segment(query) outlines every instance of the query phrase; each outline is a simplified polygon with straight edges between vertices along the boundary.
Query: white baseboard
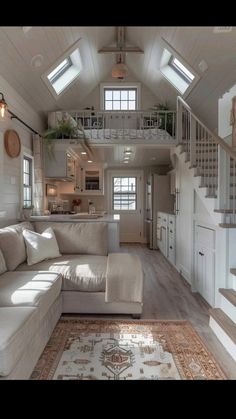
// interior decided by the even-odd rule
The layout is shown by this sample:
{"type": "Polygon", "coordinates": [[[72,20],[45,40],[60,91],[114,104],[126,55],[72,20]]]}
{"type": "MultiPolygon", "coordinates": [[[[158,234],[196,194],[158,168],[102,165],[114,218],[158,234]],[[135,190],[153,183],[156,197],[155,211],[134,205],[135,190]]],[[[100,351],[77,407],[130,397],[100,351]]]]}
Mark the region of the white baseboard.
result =
{"type": "Polygon", "coordinates": [[[186,270],[183,265],[179,264],[178,269],[179,272],[190,285],[191,285],[191,277],[189,271],[186,270]]]}

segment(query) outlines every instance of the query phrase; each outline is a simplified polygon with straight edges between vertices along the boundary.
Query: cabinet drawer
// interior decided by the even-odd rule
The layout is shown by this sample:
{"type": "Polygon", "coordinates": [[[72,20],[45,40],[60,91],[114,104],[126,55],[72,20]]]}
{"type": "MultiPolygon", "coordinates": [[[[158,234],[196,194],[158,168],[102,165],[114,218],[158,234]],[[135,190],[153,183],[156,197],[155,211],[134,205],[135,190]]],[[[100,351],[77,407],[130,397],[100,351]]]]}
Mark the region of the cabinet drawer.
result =
{"type": "Polygon", "coordinates": [[[175,229],[175,216],[169,215],[168,218],[168,225],[171,230],[171,228],[175,229]]]}
{"type": "Polygon", "coordinates": [[[175,249],[175,238],[170,236],[169,235],[168,243],[168,247],[172,249],[175,249]]]}
{"type": "Polygon", "coordinates": [[[168,250],[168,258],[171,263],[175,264],[175,248],[174,244],[169,243],[168,250]]]}
{"type": "Polygon", "coordinates": [[[169,226],[169,237],[175,237],[175,228],[173,226],[169,226]]]}
{"type": "Polygon", "coordinates": [[[162,218],[161,222],[162,220],[162,225],[166,227],[167,227],[168,223],[168,215],[166,214],[162,214],[162,218]]]}

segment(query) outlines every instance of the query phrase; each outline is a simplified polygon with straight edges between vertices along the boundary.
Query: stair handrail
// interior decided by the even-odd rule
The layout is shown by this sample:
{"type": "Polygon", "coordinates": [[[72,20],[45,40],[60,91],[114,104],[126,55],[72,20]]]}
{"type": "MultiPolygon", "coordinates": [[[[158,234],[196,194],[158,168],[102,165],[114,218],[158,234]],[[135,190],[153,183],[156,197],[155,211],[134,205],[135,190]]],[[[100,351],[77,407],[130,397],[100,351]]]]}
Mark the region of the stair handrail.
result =
{"type": "Polygon", "coordinates": [[[196,115],[192,110],[190,106],[179,96],[177,96],[177,101],[180,101],[184,106],[190,113],[195,120],[206,130],[215,141],[217,144],[221,145],[224,150],[235,160],[236,160],[236,154],[232,149],[220,136],[209,129],[196,115]]]}

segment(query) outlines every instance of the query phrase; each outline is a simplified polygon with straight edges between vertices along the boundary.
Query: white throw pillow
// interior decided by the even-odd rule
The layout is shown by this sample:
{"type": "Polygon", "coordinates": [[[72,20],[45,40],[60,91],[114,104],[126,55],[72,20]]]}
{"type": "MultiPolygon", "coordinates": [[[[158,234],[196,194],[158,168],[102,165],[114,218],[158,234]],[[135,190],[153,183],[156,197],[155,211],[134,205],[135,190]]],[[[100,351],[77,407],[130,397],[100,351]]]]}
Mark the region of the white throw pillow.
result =
{"type": "Polygon", "coordinates": [[[25,240],[27,255],[27,261],[28,265],[32,265],[44,260],[49,259],[56,258],[61,256],[55,235],[53,230],[50,226],[41,234],[26,229],[22,232],[25,240]]]}

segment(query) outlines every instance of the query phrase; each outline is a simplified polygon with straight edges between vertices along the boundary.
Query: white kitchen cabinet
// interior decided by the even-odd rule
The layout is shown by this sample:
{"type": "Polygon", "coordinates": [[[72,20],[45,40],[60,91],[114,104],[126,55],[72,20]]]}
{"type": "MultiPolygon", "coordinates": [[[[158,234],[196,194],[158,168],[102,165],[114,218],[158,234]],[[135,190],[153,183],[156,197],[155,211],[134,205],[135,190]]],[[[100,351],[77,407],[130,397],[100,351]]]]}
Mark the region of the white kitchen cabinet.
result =
{"type": "Polygon", "coordinates": [[[88,165],[79,165],[77,169],[75,190],[77,194],[86,195],[104,195],[104,182],[103,167],[98,164],[94,165],[90,164],[88,165]]]}
{"type": "Polygon", "coordinates": [[[215,269],[215,231],[211,229],[204,226],[197,225],[195,228],[195,285],[197,290],[211,306],[214,306],[214,293],[215,285],[214,287],[215,269]]]}
{"type": "Polygon", "coordinates": [[[50,154],[46,150],[44,154],[45,177],[48,178],[59,180],[71,181],[75,180],[75,160],[72,155],[68,152],[64,150],[59,150],[55,148],[50,154]]]}
{"type": "Polygon", "coordinates": [[[175,216],[171,214],[161,212],[157,212],[157,244],[159,249],[166,258],[175,266],[175,256],[176,252],[175,247],[175,216]]]}

